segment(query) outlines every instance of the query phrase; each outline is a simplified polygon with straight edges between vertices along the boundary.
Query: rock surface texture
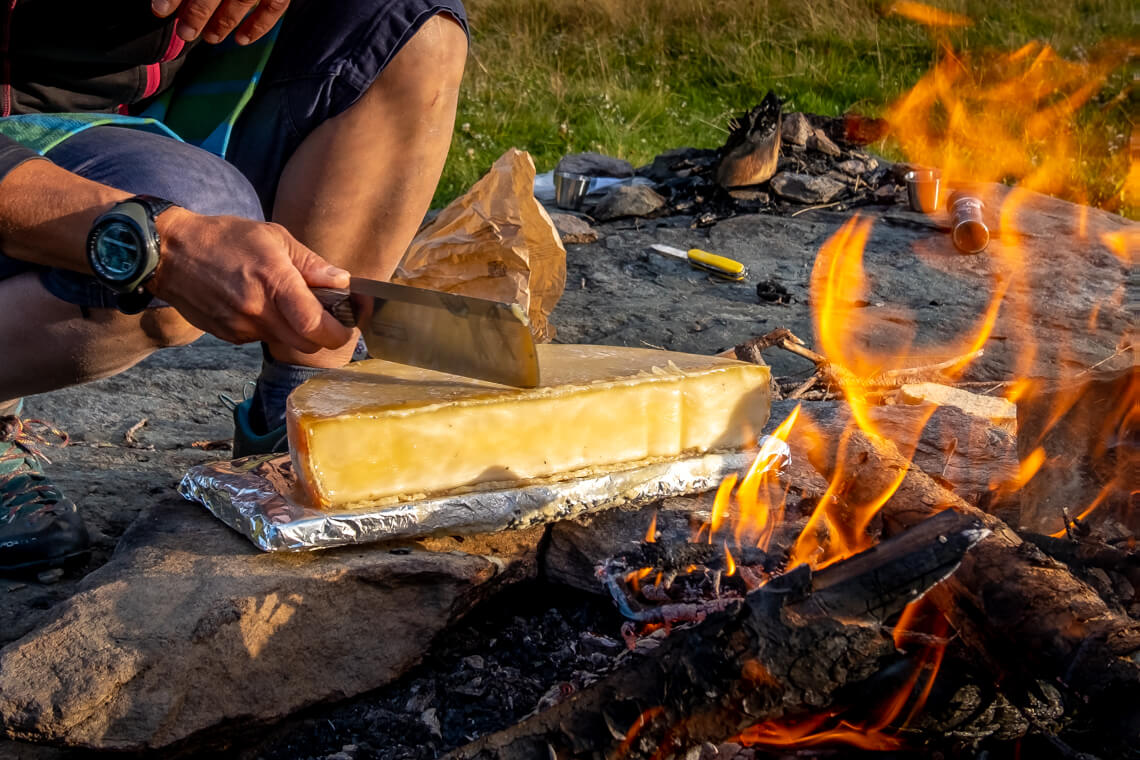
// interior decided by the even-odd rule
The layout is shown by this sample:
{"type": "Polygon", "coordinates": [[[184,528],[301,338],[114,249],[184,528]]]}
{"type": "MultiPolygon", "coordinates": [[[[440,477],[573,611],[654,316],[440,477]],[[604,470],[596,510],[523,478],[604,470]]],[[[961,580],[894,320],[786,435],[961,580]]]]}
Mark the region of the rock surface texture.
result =
{"type": "Polygon", "coordinates": [[[108,750],[140,750],[166,746],[212,727],[272,720],[318,702],[355,695],[388,682],[415,664],[437,633],[501,584],[533,574],[538,531],[500,534],[493,546],[476,544],[487,556],[454,551],[447,541],[395,549],[370,547],[309,554],[261,554],[194,504],[166,504],[146,512],[121,539],[112,561],[86,578],[75,595],[57,607],[38,630],[0,651],[0,716],[5,732],[16,738],[108,750]]]}
{"type": "Polygon", "coordinates": [[[838,196],[845,188],[844,184],[833,179],[790,172],[784,172],[772,178],[771,185],[774,192],[781,197],[801,203],[806,204],[828,203],[838,196]]]}
{"type": "Polygon", "coordinates": [[[599,237],[598,232],[585,220],[572,214],[552,212],[550,216],[558,231],[563,244],[584,244],[596,242],[599,237]]]}

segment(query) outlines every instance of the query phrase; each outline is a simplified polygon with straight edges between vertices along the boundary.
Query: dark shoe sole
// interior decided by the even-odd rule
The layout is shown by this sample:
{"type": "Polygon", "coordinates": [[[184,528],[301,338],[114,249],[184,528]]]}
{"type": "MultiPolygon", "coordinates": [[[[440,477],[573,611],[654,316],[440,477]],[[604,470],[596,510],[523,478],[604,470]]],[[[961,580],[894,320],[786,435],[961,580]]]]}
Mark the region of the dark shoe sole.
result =
{"type": "Polygon", "coordinates": [[[7,565],[0,564],[0,576],[12,576],[24,578],[55,569],[72,570],[84,564],[90,557],[91,551],[88,546],[68,553],[48,558],[27,561],[23,563],[7,565]]]}
{"type": "Polygon", "coordinates": [[[49,524],[37,530],[15,535],[9,534],[0,550],[0,575],[7,574],[27,575],[53,569],[74,566],[79,559],[90,555],[89,534],[81,517],[73,505],[69,509],[59,512],[49,524]]]}

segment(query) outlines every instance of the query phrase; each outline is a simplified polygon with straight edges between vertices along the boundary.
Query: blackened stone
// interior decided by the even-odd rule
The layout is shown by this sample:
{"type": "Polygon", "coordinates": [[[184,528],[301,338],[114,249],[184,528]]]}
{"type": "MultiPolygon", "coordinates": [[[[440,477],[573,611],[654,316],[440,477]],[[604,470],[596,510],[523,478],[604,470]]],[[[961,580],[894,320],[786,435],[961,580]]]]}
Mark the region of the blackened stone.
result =
{"type": "Polygon", "coordinates": [[[774,192],[781,197],[804,204],[828,203],[834,199],[846,189],[845,185],[829,178],[789,172],[785,172],[772,177],[771,186],[774,192]]]}
{"type": "Polygon", "coordinates": [[[815,131],[806,116],[800,111],[784,115],[781,130],[782,141],[799,146],[805,146],[815,131]]]}
{"type": "Polygon", "coordinates": [[[769,278],[758,283],[756,289],[758,298],[763,302],[777,304],[787,304],[792,303],[793,298],[786,287],[776,278],[769,278]]]}
{"type": "Polygon", "coordinates": [[[564,171],[588,176],[626,178],[634,176],[633,166],[628,161],[593,152],[584,152],[565,156],[561,159],[556,167],[556,171],[564,171]]]}
{"type": "Polygon", "coordinates": [[[807,140],[807,147],[832,157],[838,157],[842,154],[840,148],[821,130],[815,130],[811,136],[807,140]]]}
{"type": "Polygon", "coordinates": [[[646,185],[620,185],[613,188],[598,202],[591,215],[600,222],[627,216],[643,217],[652,215],[665,207],[666,199],[646,185]]]}
{"type": "Polygon", "coordinates": [[[683,147],[664,152],[655,157],[651,164],[638,168],[636,173],[657,183],[664,183],[674,178],[687,178],[711,168],[716,163],[717,150],[683,147]]]}

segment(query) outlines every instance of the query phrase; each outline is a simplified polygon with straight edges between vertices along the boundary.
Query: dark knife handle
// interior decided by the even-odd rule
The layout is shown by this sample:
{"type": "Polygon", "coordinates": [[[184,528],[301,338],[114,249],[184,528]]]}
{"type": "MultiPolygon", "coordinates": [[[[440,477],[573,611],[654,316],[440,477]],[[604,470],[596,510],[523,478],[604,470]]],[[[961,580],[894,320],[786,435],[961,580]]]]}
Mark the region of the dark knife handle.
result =
{"type": "Polygon", "coordinates": [[[347,327],[355,327],[358,323],[359,314],[357,306],[348,289],[322,288],[310,288],[320,302],[324,309],[334,316],[341,324],[347,327]]]}

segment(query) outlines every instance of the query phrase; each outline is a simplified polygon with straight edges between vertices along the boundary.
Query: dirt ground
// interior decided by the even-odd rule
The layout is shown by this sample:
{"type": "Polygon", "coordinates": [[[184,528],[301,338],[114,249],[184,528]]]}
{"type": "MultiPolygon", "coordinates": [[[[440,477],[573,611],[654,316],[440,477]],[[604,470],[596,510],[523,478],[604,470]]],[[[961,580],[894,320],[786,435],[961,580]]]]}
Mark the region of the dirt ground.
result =
{"type": "MultiPolygon", "coordinates": [[[[686,219],[617,221],[599,228],[604,237],[596,244],[568,246],[567,289],[551,319],[560,342],[647,346],[709,355],[777,327],[788,327],[810,342],[812,333],[807,284],[817,249],[850,215],[816,211],[792,219],[754,216],[728,220],[709,230],[691,230],[686,219]],[[742,259],[753,273],[745,283],[727,283],[645,250],[649,242],[701,247],[742,259]],[[777,281],[787,289],[791,302],[773,303],[757,297],[758,281],[777,281]]],[[[52,605],[72,594],[80,577],[106,562],[123,532],[145,506],[181,503],[175,485],[190,465],[227,456],[233,421],[219,394],[240,398],[261,361],[256,346],[237,347],[206,337],[192,346],[162,351],[115,378],[27,399],[26,415],[50,421],[71,434],[71,446],[50,450],[49,472],[80,507],[93,536],[93,552],[87,564],[53,583],[0,578],[0,647],[32,631],[52,605]]],[[[985,307],[992,284],[990,258],[956,256],[942,234],[897,210],[887,210],[897,221],[877,224],[867,256],[873,282],[866,309],[883,311],[884,341],[901,320],[884,304],[907,306],[912,312],[905,327],[932,341],[943,340],[973,324],[985,307]]],[[[378,745],[350,750],[368,724],[388,724],[385,704],[356,702],[342,709],[358,716],[354,730],[339,731],[329,715],[303,716],[274,730],[274,738],[239,742],[241,758],[329,757],[430,757],[434,754],[385,754],[378,745]]],[[[1082,327],[1069,352],[1074,361],[1090,364],[1110,356],[1128,318],[1120,308],[1101,310],[1090,333],[1084,311],[1054,317],[1058,331],[1082,327]]],[[[608,611],[588,599],[549,613],[539,606],[526,611],[540,625],[559,627],[570,617],[604,637],[617,635],[608,611]]],[[[978,380],[1007,378],[1013,360],[1006,348],[1011,333],[1000,333],[972,374],[978,380]]],[[[454,743],[463,727],[424,722],[421,709],[417,727],[428,747],[454,743]]],[[[1037,233],[1043,246],[1064,233],[1059,200],[1046,209],[1037,233]]],[[[71,753],[0,742],[0,758],[74,757],[71,753]]],[[[775,354],[772,367],[778,376],[806,376],[812,365],[795,356],[775,354]]],[[[552,664],[554,681],[571,679],[588,647],[552,664]]],[[[1111,255],[1090,248],[1086,267],[1114,266],[1111,255]]],[[[527,698],[529,711],[542,686],[537,682],[527,698]]],[[[1077,293],[1088,309],[1097,296],[1077,293]]],[[[1106,230],[1123,226],[1104,214],[1106,230]]],[[[414,700],[414,693],[384,698],[414,700]]]]}

